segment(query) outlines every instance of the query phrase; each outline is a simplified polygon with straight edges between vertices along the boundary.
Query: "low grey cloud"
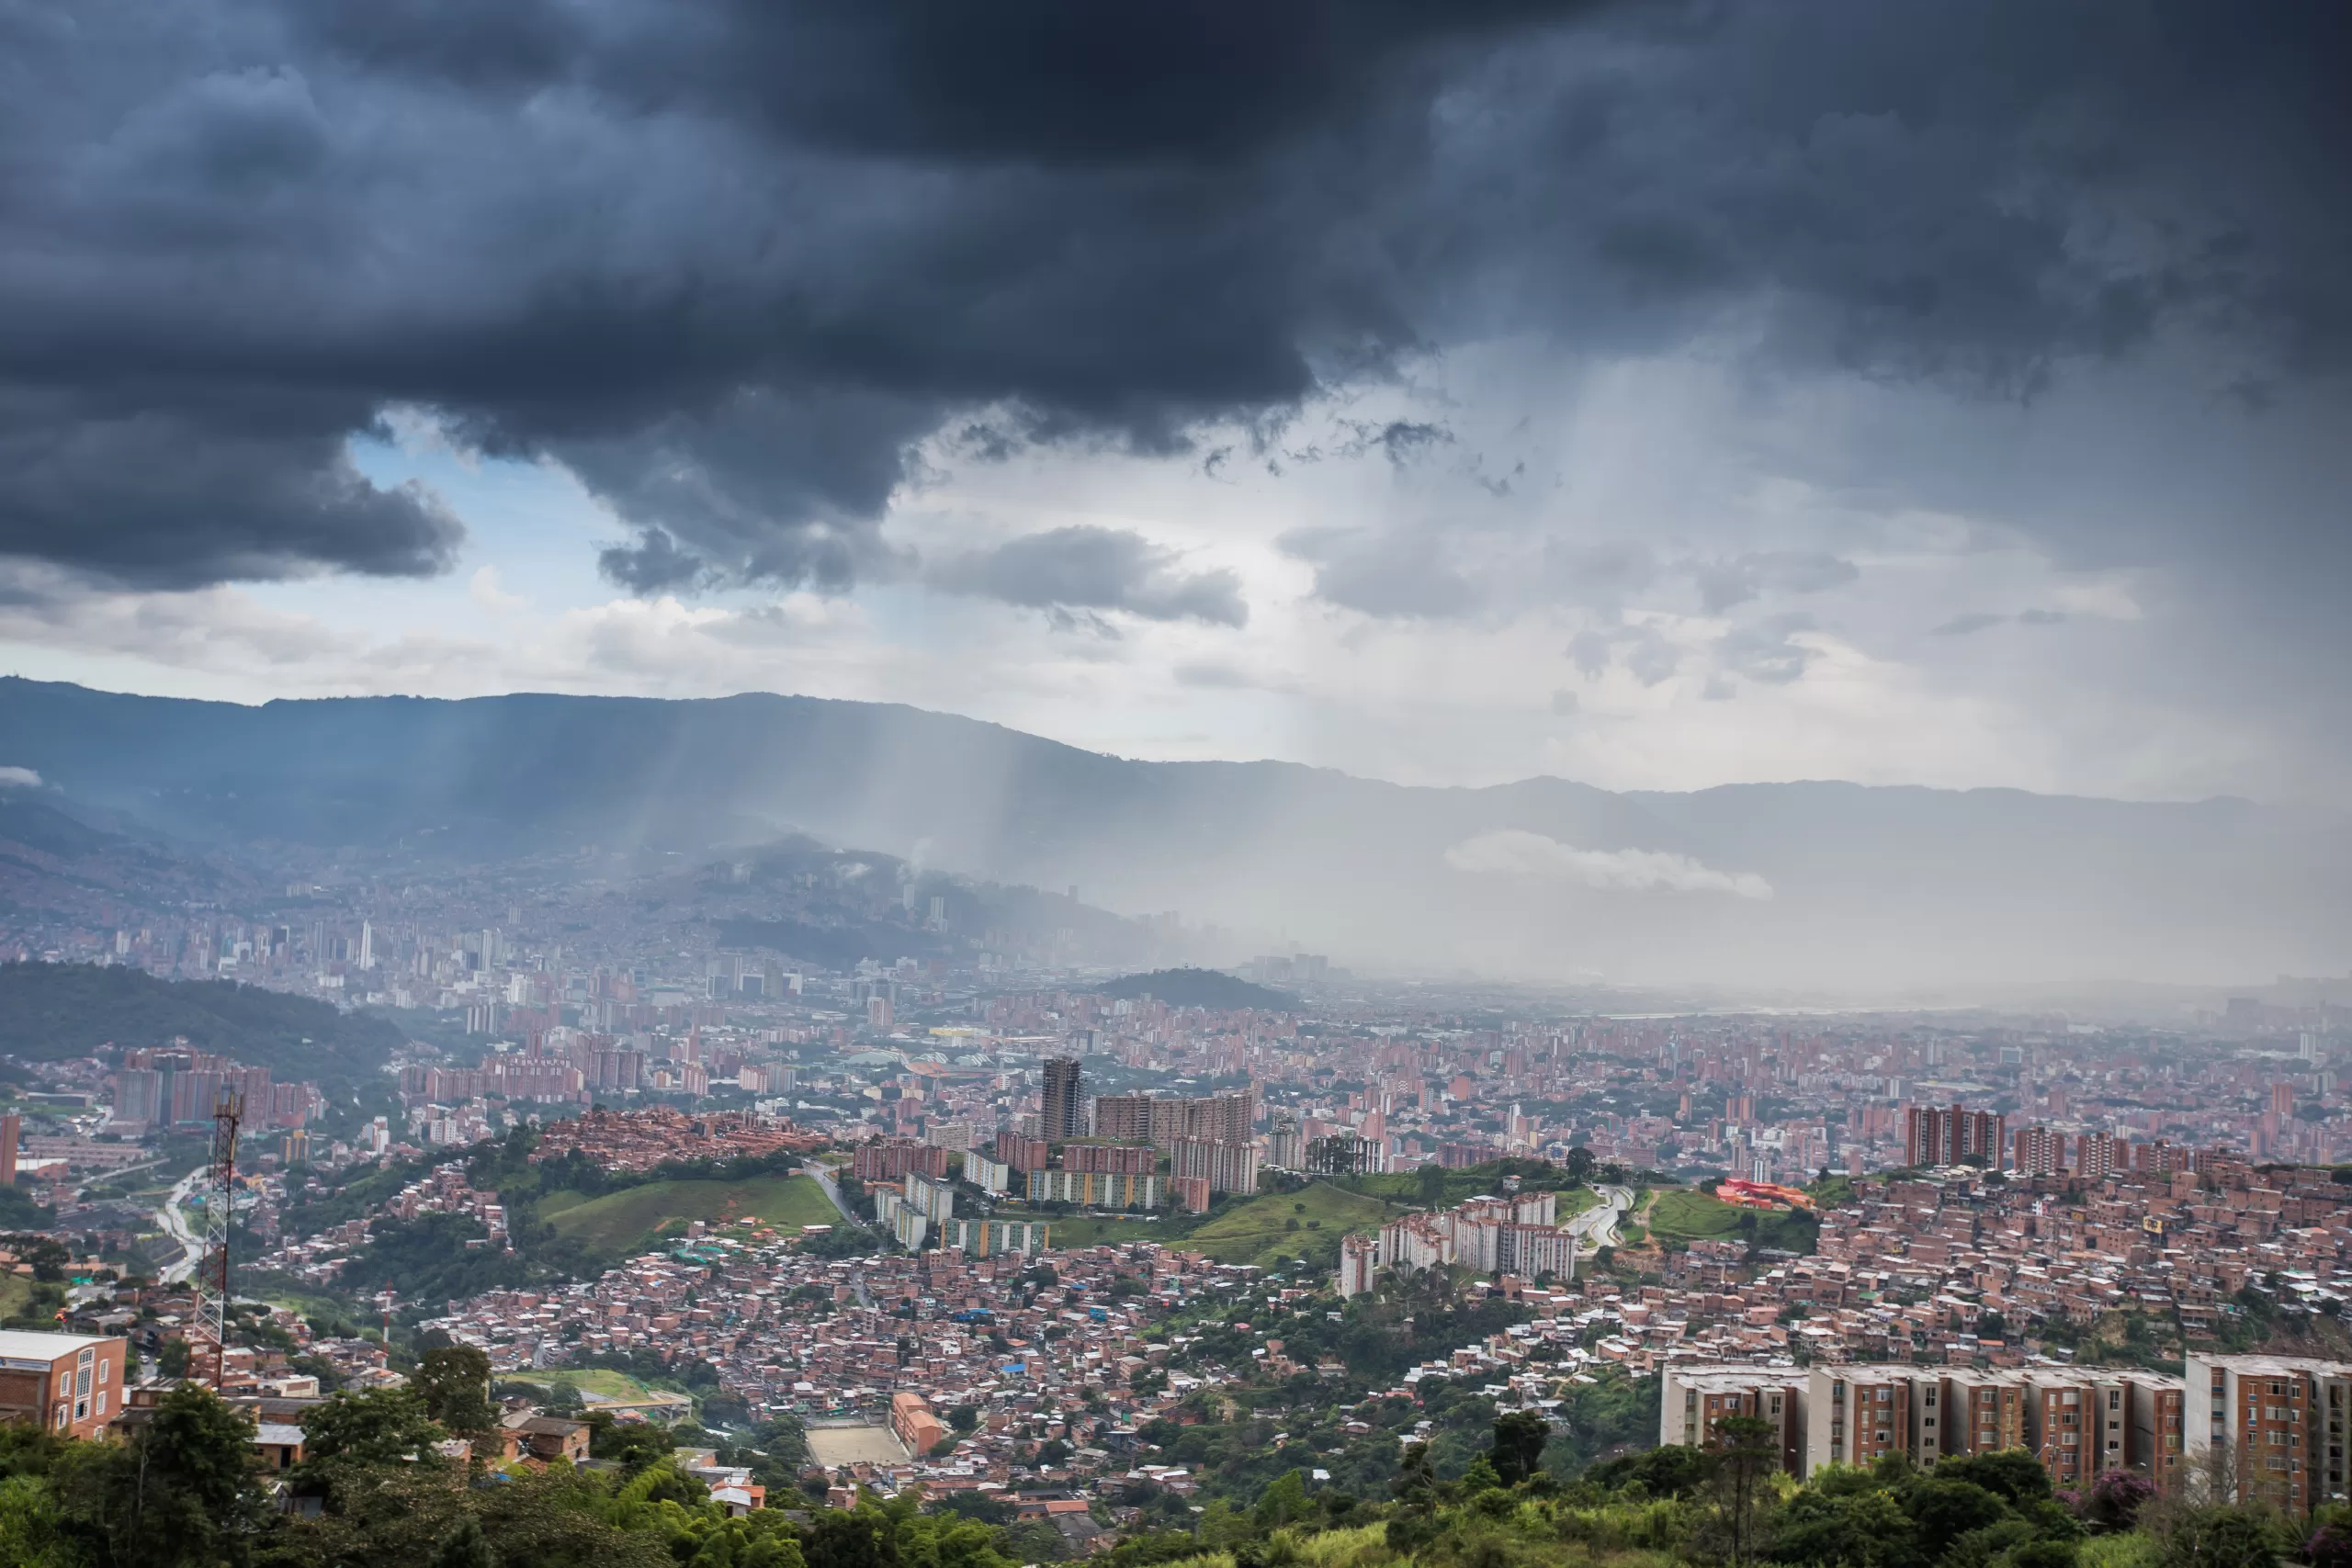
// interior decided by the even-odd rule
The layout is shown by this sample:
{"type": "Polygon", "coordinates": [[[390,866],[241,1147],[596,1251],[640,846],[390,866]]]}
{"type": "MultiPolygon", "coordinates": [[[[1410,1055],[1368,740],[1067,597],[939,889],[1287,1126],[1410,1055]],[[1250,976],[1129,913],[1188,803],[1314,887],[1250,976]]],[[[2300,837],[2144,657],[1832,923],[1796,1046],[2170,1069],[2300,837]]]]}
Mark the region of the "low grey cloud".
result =
{"type": "Polygon", "coordinates": [[[1568,657],[1587,676],[1599,677],[1613,666],[1623,666],[1644,686],[1656,686],[1680,671],[1684,650],[1652,625],[1636,621],[1606,630],[1590,628],[1577,634],[1568,644],[1568,657]]]}
{"type": "Polygon", "coordinates": [[[1232,627],[1246,626],[1249,615],[1238,575],[1227,570],[1186,570],[1178,553],[1156,545],[1136,532],[1090,525],[1074,525],[1019,537],[992,548],[944,558],[926,569],[923,581],[941,591],[1052,612],[1118,612],[1154,621],[1193,620],[1232,627]]]}
{"type": "Polygon", "coordinates": [[[1557,881],[1611,892],[1721,893],[1749,900],[1771,900],[1774,891],[1765,878],[1755,874],[1724,872],[1679,852],[1629,849],[1604,851],[1581,849],[1528,830],[1502,829],[1482,833],[1450,846],[1443,854],[1446,864],[1458,871],[1557,881]]]}
{"type": "Polygon", "coordinates": [[[0,788],[40,788],[43,783],[37,770],[19,766],[0,766],[0,788]]]}
{"type": "Polygon", "coordinates": [[[1768,592],[1796,594],[1818,592],[1854,582],[1860,574],[1855,563],[1826,552],[1758,552],[1692,563],[1691,572],[1706,612],[1714,615],[1768,592]]]}
{"type": "Polygon", "coordinates": [[[1580,542],[1557,537],[1529,541],[1506,529],[1446,522],[1377,526],[1295,529],[1277,539],[1284,553],[1316,566],[1315,595],[1329,603],[1382,619],[1456,620],[1537,609],[1579,608],[1614,614],[1658,575],[1657,560],[1647,547],[1627,540],[1580,542]]]}
{"type": "Polygon", "coordinates": [[[1809,615],[1792,613],[1766,617],[1753,624],[1736,627],[1714,641],[1713,649],[1722,669],[1767,684],[1787,684],[1801,679],[1816,653],[1799,640],[1798,635],[1816,629],[1814,618],[1809,615]]]}
{"type": "Polygon", "coordinates": [[[1982,612],[1976,612],[1961,615],[1932,628],[1932,635],[1949,637],[1965,636],[2000,626],[2011,624],[2032,626],[2064,624],[2069,619],[2068,614],[2061,610],[2031,606],[2013,615],[1982,612]]]}
{"type": "Polygon", "coordinates": [[[1942,637],[1958,637],[1970,635],[2008,622],[2009,616],[1984,612],[1974,612],[1961,615],[1933,627],[1931,635],[1942,637]]]}
{"type": "Polygon", "coordinates": [[[1434,530],[1322,529],[1294,530],[1282,536],[1277,544],[1286,553],[1316,567],[1315,594],[1333,604],[1382,618],[1452,619],[1477,614],[1491,603],[1489,592],[1453,564],[1456,543],[1434,530]]]}

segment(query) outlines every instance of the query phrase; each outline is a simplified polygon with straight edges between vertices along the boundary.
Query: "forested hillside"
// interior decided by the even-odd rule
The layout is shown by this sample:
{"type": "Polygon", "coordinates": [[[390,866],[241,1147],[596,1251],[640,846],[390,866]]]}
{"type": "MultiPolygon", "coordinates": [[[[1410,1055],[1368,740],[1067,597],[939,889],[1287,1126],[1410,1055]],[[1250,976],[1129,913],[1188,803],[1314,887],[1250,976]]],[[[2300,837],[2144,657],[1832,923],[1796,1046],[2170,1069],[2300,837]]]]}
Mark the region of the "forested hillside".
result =
{"type": "Polygon", "coordinates": [[[403,1037],[397,1027],[380,1019],[344,1012],[326,1003],[226,981],[164,981],[135,968],[59,964],[0,964],[0,1053],[28,1060],[53,1061],[91,1055],[108,1043],[124,1048],[162,1045],[181,1035],[198,1050],[225,1055],[288,1078],[356,1077],[379,1072],[403,1037]]]}

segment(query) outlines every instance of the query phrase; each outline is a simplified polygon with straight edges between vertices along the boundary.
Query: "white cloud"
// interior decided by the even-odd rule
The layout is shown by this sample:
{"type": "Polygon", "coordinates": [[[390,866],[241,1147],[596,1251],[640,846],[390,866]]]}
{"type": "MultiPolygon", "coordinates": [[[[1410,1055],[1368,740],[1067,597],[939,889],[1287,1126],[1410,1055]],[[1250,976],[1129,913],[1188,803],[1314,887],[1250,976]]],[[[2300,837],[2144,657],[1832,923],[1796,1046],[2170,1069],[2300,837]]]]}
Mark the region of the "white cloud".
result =
{"type": "Polygon", "coordinates": [[[0,787],[39,788],[42,783],[40,776],[35,770],[19,766],[0,766],[0,787]]]}
{"type": "Polygon", "coordinates": [[[1716,870],[1691,857],[1676,852],[1643,850],[1597,851],[1580,849],[1528,830],[1502,829],[1477,835],[1448,848],[1444,857],[1450,867],[1467,872],[1511,874],[1570,882],[1605,891],[1721,892],[1757,901],[1773,898],[1772,887],[1759,874],[1716,870]]]}

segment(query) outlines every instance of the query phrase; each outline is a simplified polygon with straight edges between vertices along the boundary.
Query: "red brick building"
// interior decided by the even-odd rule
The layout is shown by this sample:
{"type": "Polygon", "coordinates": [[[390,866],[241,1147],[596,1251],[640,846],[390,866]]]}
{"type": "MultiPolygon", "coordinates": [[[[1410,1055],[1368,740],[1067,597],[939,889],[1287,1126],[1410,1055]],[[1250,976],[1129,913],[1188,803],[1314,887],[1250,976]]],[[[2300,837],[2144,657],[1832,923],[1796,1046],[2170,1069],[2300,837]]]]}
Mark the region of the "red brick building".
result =
{"type": "Polygon", "coordinates": [[[86,1439],[102,1437],[123,1405],[126,1342],[123,1338],[0,1330],[0,1420],[28,1423],[69,1438],[86,1439]]]}

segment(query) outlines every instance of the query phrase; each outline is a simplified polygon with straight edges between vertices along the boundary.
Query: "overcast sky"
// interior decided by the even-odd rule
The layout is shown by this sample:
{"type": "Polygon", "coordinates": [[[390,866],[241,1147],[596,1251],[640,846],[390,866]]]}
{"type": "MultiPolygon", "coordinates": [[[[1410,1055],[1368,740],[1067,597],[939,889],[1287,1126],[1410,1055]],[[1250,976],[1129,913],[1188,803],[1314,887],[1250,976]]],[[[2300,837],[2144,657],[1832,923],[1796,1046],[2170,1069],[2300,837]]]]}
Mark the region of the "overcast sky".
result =
{"type": "Polygon", "coordinates": [[[1134,756],[1288,758],[1412,782],[1488,783],[1544,772],[1621,788],[1817,776],[2166,797],[2337,801],[2351,782],[2352,203],[2345,200],[2352,12],[2324,5],[1246,3],[1216,5],[584,0],[97,0],[74,6],[0,0],[0,670],[106,687],[221,697],[543,690],[693,695],[765,690],[917,703],[1134,756]]]}

